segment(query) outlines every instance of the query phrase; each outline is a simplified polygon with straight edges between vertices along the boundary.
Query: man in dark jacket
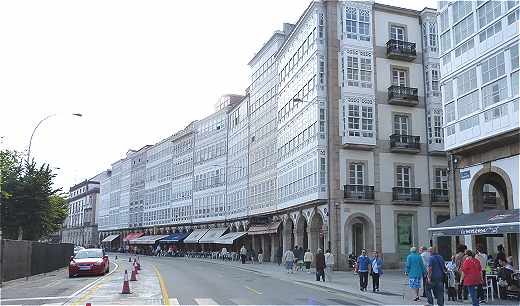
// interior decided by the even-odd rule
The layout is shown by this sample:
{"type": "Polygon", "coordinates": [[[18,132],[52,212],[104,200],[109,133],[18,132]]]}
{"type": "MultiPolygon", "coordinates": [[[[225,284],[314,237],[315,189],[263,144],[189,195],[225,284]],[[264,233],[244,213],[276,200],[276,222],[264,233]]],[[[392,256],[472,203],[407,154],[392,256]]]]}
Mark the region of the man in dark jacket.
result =
{"type": "Polygon", "coordinates": [[[425,286],[427,288],[426,292],[429,305],[434,305],[434,299],[432,295],[432,291],[439,306],[444,306],[444,286],[445,268],[445,264],[443,259],[437,252],[437,248],[433,246],[431,255],[429,259],[428,267],[427,282],[425,286]]]}
{"type": "Polygon", "coordinates": [[[324,269],[326,268],[325,259],[323,252],[321,249],[317,249],[317,254],[315,258],[316,262],[315,261],[316,271],[316,281],[320,281],[321,278],[325,283],[325,276],[324,269]]]}

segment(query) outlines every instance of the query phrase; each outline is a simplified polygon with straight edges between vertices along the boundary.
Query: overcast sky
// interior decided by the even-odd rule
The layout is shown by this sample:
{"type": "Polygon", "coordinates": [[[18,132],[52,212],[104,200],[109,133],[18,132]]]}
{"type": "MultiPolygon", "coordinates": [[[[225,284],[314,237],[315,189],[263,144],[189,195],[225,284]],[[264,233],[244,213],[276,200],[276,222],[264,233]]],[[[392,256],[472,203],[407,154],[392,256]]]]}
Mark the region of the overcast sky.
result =
{"type": "MultiPolygon", "coordinates": [[[[146,144],[152,144],[183,128],[190,122],[212,113],[214,104],[222,94],[233,93],[242,94],[249,83],[248,62],[275,30],[281,29],[283,22],[295,23],[311,1],[293,0],[150,1],[40,1],[2,0],[0,6],[0,136],[4,136],[3,147],[22,151],[26,149],[34,126],[48,114],[59,114],[40,125],[34,137],[31,154],[39,162],[46,162],[58,168],[57,185],[66,189],[79,181],[90,178],[108,168],[131,148],[137,149],[146,144]],[[82,118],[72,116],[76,111],[84,114],[82,118]]],[[[385,1],[380,2],[420,10],[426,6],[436,8],[436,1],[385,1]]]]}

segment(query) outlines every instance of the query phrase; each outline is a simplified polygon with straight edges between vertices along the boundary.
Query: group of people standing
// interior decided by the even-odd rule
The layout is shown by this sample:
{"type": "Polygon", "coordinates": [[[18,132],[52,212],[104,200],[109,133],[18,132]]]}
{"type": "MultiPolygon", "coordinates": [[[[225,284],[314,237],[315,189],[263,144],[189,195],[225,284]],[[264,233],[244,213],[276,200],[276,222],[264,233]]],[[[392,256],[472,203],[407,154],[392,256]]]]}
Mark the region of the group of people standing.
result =
{"type": "MultiPolygon", "coordinates": [[[[409,286],[413,291],[415,295],[414,301],[420,301],[419,292],[422,281],[423,292],[422,296],[427,298],[429,305],[433,305],[435,299],[440,306],[444,305],[444,290],[445,284],[448,289],[448,299],[454,301],[460,301],[467,299],[469,294],[472,305],[476,306],[485,300],[486,273],[490,268],[488,255],[484,252],[482,247],[477,247],[475,252],[469,250],[463,245],[459,245],[456,250],[458,252],[446,263],[438,253],[435,247],[426,248],[422,247],[417,251],[416,247],[412,247],[406,261],[406,271],[409,281],[409,286]]],[[[506,259],[503,247],[499,246],[497,255],[493,265],[499,270],[499,278],[504,269],[500,269],[500,266],[504,266],[506,259]]]]}
{"type": "Polygon", "coordinates": [[[293,250],[289,249],[284,253],[278,264],[284,263],[287,273],[294,273],[294,271],[303,271],[304,267],[307,272],[310,273],[310,269],[313,261],[314,261],[316,270],[316,281],[321,281],[325,282],[325,275],[327,274],[328,281],[331,281],[334,262],[334,256],[328,249],[324,254],[322,249],[318,248],[315,256],[308,248],[305,252],[302,247],[295,246],[293,250]]]}

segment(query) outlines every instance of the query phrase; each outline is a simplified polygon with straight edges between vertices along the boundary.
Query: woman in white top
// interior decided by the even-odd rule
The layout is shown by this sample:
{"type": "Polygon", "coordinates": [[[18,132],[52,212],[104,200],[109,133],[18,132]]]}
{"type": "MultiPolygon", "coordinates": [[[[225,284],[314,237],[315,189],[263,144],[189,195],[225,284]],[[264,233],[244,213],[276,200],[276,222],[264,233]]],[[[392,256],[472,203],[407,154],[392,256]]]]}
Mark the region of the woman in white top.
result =
{"type": "Polygon", "coordinates": [[[307,273],[310,273],[310,270],[311,264],[313,260],[313,255],[310,251],[308,248],[304,254],[304,262],[306,269],[307,273]]]}
{"type": "Polygon", "coordinates": [[[330,282],[331,280],[333,270],[334,262],[334,255],[329,251],[331,250],[327,250],[324,256],[325,257],[326,271],[328,281],[330,282]]]}

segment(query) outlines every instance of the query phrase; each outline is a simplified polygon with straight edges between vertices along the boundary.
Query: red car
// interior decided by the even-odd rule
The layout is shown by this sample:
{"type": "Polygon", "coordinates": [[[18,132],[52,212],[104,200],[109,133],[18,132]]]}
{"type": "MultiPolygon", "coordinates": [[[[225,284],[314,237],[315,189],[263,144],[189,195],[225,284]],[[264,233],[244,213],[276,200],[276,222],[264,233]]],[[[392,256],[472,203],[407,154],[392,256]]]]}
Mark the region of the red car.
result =
{"type": "Polygon", "coordinates": [[[71,256],[71,259],[69,265],[69,277],[73,277],[77,275],[102,275],[109,272],[109,260],[107,256],[102,249],[85,249],[79,251],[75,256],[71,256]]]}

